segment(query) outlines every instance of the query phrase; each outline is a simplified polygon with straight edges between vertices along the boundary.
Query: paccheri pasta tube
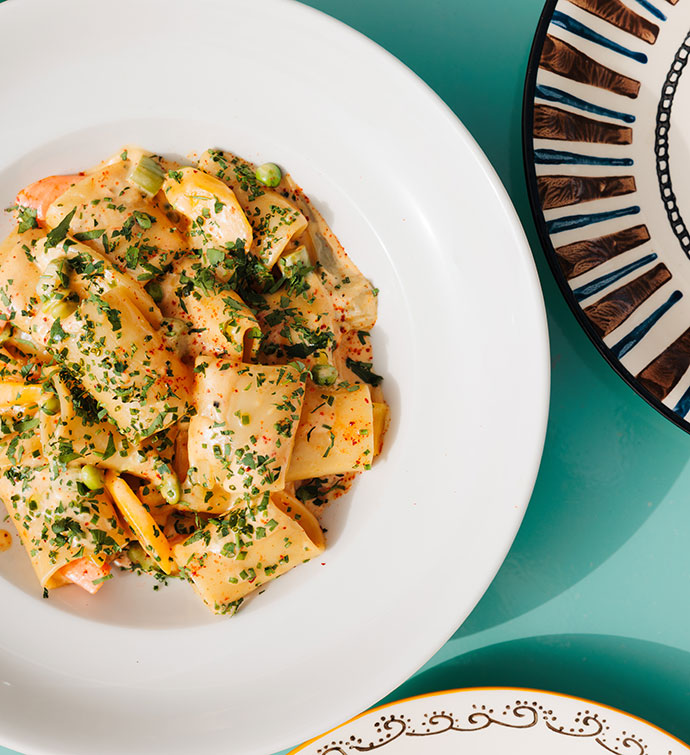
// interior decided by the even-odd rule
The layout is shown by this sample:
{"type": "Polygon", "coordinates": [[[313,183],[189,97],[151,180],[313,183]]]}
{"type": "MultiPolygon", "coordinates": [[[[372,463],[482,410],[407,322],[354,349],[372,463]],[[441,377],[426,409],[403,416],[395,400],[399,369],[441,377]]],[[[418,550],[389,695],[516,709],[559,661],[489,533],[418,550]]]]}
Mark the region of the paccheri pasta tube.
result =
{"type": "Polygon", "coordinates": [[[19,465],[6,470],[0,478],[0,495],[16,525],[20,537],[30,557],[32,565],[42,587],[49,589],[67,584],[65,569],[81,559],[88,559],[100,576],[105,577],[110,573],[106,563],[125,545],[126,537],[110,499],[105,490],[90,491],[81,481],[80,469],[74,468],[54,474],[49,463],[36,463],[31,465],[19,465]]]}
{"type": "Polygon", "coordinates": [[[196,590],[208,606],[218,613],[234,612],[246,595],[266,582],[279,576],[297,564],[312,558],[322,552],[325,546],[323,533],[316,519],[296,498],[281,491],[271,494],[266,493],[255,502],[245,503],[233,509],[222,519],[213,519],[172,550],[178,566],[188,574],[196,590]]]}

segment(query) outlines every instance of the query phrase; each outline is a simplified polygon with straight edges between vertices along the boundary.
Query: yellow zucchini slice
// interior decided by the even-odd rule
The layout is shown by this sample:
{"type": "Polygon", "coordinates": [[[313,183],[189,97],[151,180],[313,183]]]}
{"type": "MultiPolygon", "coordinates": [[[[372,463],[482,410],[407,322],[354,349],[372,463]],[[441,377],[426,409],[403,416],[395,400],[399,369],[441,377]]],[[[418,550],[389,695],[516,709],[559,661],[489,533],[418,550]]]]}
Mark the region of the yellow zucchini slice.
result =
{"type": "Polygon", "coordinates": [[[185,216],[191,223],[189,233],[194,246],[198,247],[216,244],[223,245],[241,240],[248,251],[252,242],[252,228],[232,189],[219,179],[195,168],[183,167],[163,182],[163,191],[168,201],[176,211],[185,216]]]}
{"type": "Polygon", "coordinates": [[[118,509],[136,536],[145,551],[153,557],[159,567],[167,574],[171,574],[174,569],[174,562],[170,545],[150,513],[125,481],[112,470],[108,470],[105,479],[106,488],[112,497],[118,509]]]}
{"type": "Polygon", "coordinates": [[[0,409],[8,408],[19,405],[23,406],[38,405],[40,401],[42,393],[42,389],[41,385],[26,384],[19,382],[10,381],[0,383],[0,409]]]}
{"type": "Polygon", "coordinates": [[[386,403],[373,402],[372,408],[373,410],[373,423],[374,445],[374,456],[378,456],[382,452],[384,434],[387,428],[389,413],[389,409],[386,403]]]}

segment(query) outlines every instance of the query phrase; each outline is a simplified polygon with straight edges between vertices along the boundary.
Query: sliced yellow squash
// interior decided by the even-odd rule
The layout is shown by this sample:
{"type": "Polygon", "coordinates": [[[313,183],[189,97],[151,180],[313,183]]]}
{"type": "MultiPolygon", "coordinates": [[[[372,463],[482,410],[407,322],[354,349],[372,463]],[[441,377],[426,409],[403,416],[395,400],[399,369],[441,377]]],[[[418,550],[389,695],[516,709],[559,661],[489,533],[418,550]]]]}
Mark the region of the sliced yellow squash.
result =
{"type": "Polygon", "coordinates": [[[388,421],[389,409],[386,403],[373,402],[373,424],[374,446],[374,456],[380,455],[383,445],[383,439],[388,421]]]}
{"type": "Polygon", "coordinates": [[[183,167],[164,180],[163,191],[168,201],[175,210],[186,217],[191,223],[189,231],[190,238],[195,248],[216,244],[223,245],[241,240],[248,251],[252,242],[252,228],[232,189],[219,179],[195,168],[183,167]]]}
{"type": "Polygon", "coordinates": [[[4,409],[18,405],[27,406],[39,403],[42,393],[42,387],[39,385],[31,385],[19,382],[9,381],[0,383],[0,409],[4,409]]]}
{"type": "Polygon", "coordinates": [[[110,470],[106,473],[105,480],[106,488],[112,497],[118,509],[136,536],[142,546],[154,559],[159,567],[167,574],[171,574],[175,566],[170,545],[150,513],[125,481],[116,474],[114,470],[110,470]]]}

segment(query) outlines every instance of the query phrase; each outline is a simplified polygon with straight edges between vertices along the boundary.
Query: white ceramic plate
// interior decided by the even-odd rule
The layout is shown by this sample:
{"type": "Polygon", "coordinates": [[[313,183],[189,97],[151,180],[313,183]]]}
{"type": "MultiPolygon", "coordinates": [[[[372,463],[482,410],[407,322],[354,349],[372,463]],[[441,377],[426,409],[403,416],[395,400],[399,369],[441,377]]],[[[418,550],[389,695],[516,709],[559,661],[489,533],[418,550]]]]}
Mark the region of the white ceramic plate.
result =
{"type": "Polygon", "coordinates": [[[172,155],[220,145],[256,161],[279,161],[304,186],[356,262],[381,290],[375,349],[394,417],[384,456],[327,520],[329,547],[324,557],[285,576],[229,621],[210,616],[185,584],[154,593],[148,580],[118,576],[96,600],[67,587],[42,600],[23,552],[0,555],[0,742],[26,753],[119,755],[124,749],[168,754],[217,751],[261,755],[294,744],[364,709],[408,677],[446,640],[474,606],[495,574],[519,526],[536,475],[544,435],[548,396],[547,336],[540,288],[522,229],[498,180],[478,148],[447,108],[410,72],[374,44],[326,16],[286,0],[124,0],[100,4],[85,0],[10,0],[0,6],[0,100],[0,197],[9,205],[17,188],[42,176],[86,167],[130,141],[172,155]]]}
{"type": "Polygon", "coordinates": [[[414,697],[374,709],[292,751],[289,755],[352,755],[376,751],[386,755],[540,755],[624,755],[682,755],[690,751],[687,745],[646,721],[613,708],[576,697],[530,689],[488,687],[473,689],[461,689],[414,697]]]}
{"type": "Polygon", "coordinates": [[[478,688],[449,691],[408,699],[375,709],[297,748],[291,755],[352,755],[376,751],[384,755],[540,755],[662,755],[681,755],[689,753],[690,749],[679,740],[647,722],[612,708],[578,698],[536,690],[511,688],[478,688]]]}

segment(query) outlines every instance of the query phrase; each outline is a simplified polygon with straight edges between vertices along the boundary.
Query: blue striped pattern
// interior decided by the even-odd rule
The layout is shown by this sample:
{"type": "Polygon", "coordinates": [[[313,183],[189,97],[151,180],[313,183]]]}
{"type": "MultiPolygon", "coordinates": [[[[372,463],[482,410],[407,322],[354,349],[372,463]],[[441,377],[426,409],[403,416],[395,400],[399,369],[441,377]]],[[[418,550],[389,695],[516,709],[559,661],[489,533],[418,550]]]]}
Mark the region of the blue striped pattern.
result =
{"type": "Polygon", "coordinates": [[[633,158],[614,158],[580,154],[566,151],[547,149],[536,149],[534,153],[535,159],[535,163],[549,165],[561,164],[578,165],[617,166],[621,166],[628,167],[634,164],[633,158]]]}
{"type": "MultiPolygon", "coordinates": [[[[569,298],[591,336],[616,368],[642,393],[640,377],[626,374],[626,360],[658,356],[667,346],[666,329],[679,318],[690,294],[679,289],[677,280],[668,281],[671,272],[659,263],[665,253],[650,250],[649,233],[637,202],[647,198],[637,194],[631,176],[637,163],[638,139],[637,126],[640,114],[633,101],[645,85],[644,74],[665,21],[673,22],[676,0],[552,0],[544,14],[551,34],[579,55],[589,56],[610,74],[626,77],[627,81],[609,81],[593,72],[569,72],[565,61],[552,61],[553,50],[538,45],[530,60],[540,68],[532,84],[534,125],[531,146],[532,168],[538,180],[530,183],[533,205],[542,209],[537,221],[550,237],[546,253],[557,256],[571,293],[569,298]],[[549,112],[567,115],[567,129],[561,124],[548,122],[549,112]]],[[[690,390],[688,376],[678,383],[678,374],[685,364],[674,364],[673,386],[663,385],[665,391],[654,391],[668,414],[687,429],[690,425],[690,390]]],[[[679,76],[690,48],[690,32],[669,69],[679,76]]],[[[685,250],[684,226],[680,219],[673,228],[685,250]]],[[[662,89],[657,113],[671,114],[662,89]]]]}
{"type": "Polygon", "coordinates": [[[646,54],[633,51],[617,43],[612,41],[573,18],[560,11],[554,11],[552,18],[552,23],[580,37],[620,54],[630,58],[640,63],[647,63],[648,59],[646,54]]]}
{"type": "Polygon", "coordinates": [[[535,93],[538,98],[574,107],[587,112],[617,119],[627,123],[634,123],[636,119],[634,115],[629,114],[596,105],[554,87],[542,85],[535,86],[535,93]]]}
{"type": "Polygon", "coordinates": [[[577,301],[580,302],[595,294],[600,292],[632,272],[644,266],[657,259],[657,253],[652,253],[617,270],[600,277],[572,291],[577,301]]]}
{"type": "Polygon", "coordinates": [[[549,234],[553,234],[565,231],[580,228],[592,224],[622,217],[639,214],[641,209],[638,205],[616,210],[586,214],[568,216],[551,220],[546,222],[547,230],[549,234]]]}
{"type": "Polygon", "coordinates": [[[539,164],[552,165],[560,164],[577,165],[616,166],[621,166],[628,167],[634,164],[633,158],[614,158],[580,154],[566,151],[547,149],[537,149],[534,151],[535,163],[539,164]]]}
{"type": "Polygon", "coordinates": [[[662,21],[666,21],[667,19],[666,15],[662,11],[657,8],[648,0],[636,0],[639,4],[658,19],[662,21]]]}
{"type": "Polygon", "coordinates": [[[682,291],[676,290],[670,296],[665,303],[661,305],[642,322],[610,349],[611,353],[617,358],[620,359],[638,344],[652,328],[683,296],[682,291]]]}

